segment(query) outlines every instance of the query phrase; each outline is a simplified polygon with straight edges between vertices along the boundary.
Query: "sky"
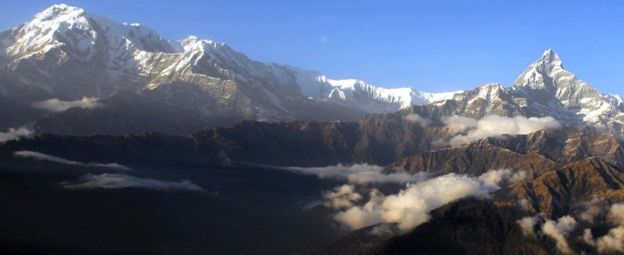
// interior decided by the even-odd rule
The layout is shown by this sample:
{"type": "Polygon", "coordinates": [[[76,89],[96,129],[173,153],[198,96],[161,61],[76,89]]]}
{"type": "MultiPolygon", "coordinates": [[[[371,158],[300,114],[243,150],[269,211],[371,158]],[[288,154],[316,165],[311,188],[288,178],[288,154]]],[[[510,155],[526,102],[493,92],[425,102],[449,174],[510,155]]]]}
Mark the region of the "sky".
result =
{"type": "MultiPolygon", "coordinates": [[[[64,1],[63,3],[83,8],[94,14],[108,17],[117,22],[137,22],[151,27],[166,39],[177,40],[192,35],[223,42],[256,60],[290,65],[320,71],[331,79],[356,78],[387,87],[410,86],[419,90],[437,92],[472,88],[482,83],[497,82],[510,86],[518,75],[549,47],[559,54],[566,68],[603,91],[624,95],[624,28],[624,1],[493,1],[475,0],[397,1],[366,0],[319,1],[281,0],[270,1],[206,0],[164,1],[150,0],[103,1],[64,1]]],[[[0,0],[0,29],[5,30],[32,19],[34,14],[59,1],[37,0],[0,0]]]]}

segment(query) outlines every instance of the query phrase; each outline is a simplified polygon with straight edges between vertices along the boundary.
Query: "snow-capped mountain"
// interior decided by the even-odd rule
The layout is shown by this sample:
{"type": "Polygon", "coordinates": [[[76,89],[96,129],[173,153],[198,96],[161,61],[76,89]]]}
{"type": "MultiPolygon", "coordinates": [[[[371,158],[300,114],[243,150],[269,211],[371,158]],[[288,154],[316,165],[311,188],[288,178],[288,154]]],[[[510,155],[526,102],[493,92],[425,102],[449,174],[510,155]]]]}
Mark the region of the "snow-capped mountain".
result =
{"type": "Polygon", "coordinates": [[[427,115],[462,115],[477,118],[493,114],[507,116],[513,116],[520,115],[532,117],[552,116],[565,124],[574,125],[582,123],[609,131],[619,135],[624,135],[624,104],[618,96],[601,93],[587,82],[577,79],[574,74],[564,69],[561,59],[553,50],[547,49],[539,59],[532,64],[519,76],[511,87],[505,87],[499,83],[484,84],[473,90],[454,94],[452,99],[437,102],[427,106],[416,109],[427,115]]]}
{"type": "Polygon", "coordinates": [[[408,88],[386,88],[355,79],[330,79],[321,73],[285,65],[255,61],[223,43],[191,36],[178,41],[162,39],[154,30],[139,24],[117,23],[107,18],[92,14],[80,8],[60,4],[54,5],[38,14],[30,21],[0,34],[0,95],[3,103],[11,106],[0,109],[0,116],[6,116],[0,126],[6,128],[38,119],[36,125],[45,131],[73,133],[88,127],[94,130],[85,133],[131,130],[138,132],[145,131],[189,132],[205,127],[229,125],[242,120],[278,121],[283,120],[355,120],[364,114],[392,112],[413,107],[425,115],[463,115],[477,118],[493,114],[503,115],[552,116],[566,123],[574,124],[582,122],[620,134],[624,133],[624,102],[617,96],[603,94],[565,69],[559,56],[553,50],[548,50],[522,73],[510,88],[496,83],[483,85],[473,90],[444,93],[425,93],[408,88]],[[30,105],[54,98],[66,101],[79,102],[85,98],[99,98],[101,107],[89,108],[72,108],[40,118],[46,113],[30,105]]]}
{"type": "Polygon", "coordinates": [[[197,119],[226,118],[264,120],[286,120],[301,119],[324,120],[352,120],[366,113],[392,112],[416,104],[425,104],[440,99],[449,98],[451,94],[422,93],[409,88],[387,89],[356,80],[330,80],[320,73],[283,65],[257,62],[231,48],[227,44],[190,36],[180,41],[171,41],[161,38],[154,30],[139,24],[117,23],[107,18],[92,14],[80,8],[58,4],[39,13],[30,21],[8,31],[0,33],[0,62],[3,66],[3,83],[0,87],[0,94],[9,97],[15,94],[23,94],[32,101],[53,98],[65,100],[78,100],[84,97],[106,98],[117,93],[133,93],[150,96],[152,100],[192,110],[197,119]]]}

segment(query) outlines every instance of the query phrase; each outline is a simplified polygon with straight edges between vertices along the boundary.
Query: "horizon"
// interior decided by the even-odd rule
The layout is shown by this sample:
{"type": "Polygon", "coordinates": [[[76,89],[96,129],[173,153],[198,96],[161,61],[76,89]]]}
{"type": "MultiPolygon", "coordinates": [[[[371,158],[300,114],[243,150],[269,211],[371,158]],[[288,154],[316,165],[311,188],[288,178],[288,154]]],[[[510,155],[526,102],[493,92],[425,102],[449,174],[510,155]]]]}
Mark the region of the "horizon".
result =
{"type": "MultiPolygon", "coordinates": [[[[165,39],[178,40],[190,35],[226,43],[236,50],[257,61],[283,64],[318,71],[332,79],[360,79],[382,87],[392,88],[408,86],[420,91],[438,92],[470,89],[482,84],[493,82],[509,87],[517,77],[547,49],[553,49],[561,58],[565,68],[603,92],[623,95],[624,74],[619,71],[618,60],[624,58],[624,51],[618,48],[624,41],[616,27],[621,18],[617,16],[622,5],[608,6],[601,4],[579,8],[576,3],[563,2],[542,4],[543,9],[533,11],[549,13],[549,18],[539,15],[520,17],[507,13],[515,3],[457,3],[449,7],[450,0],[443,3],[395,3],[391,6],[371,3],[342,2],[328,9],[326,2],[313,5],[306,3],[266,3],[213,1],[209,4],[194,2],[177,5],[159,2],[144,6],[139,2],[125,3],[121,6],[107,2],[63,1],[67,5],[79,7],[93,14],[107,17],[116,22],[140,23],[153,29],[165,39]],[[328,23],[326,17],[333,17],[343,9],[349,10],[335,24],[328,23]],[[383,19],[359,20],[358,14],[365,14],[383,19]],[[274,10],[283,10],[290,15],[272,15],[274,10]],[[470,14],[462,13],[463,8],[472,8],[470,14]],[[481,14],[491,14],[493,18],[482,18],[481,14]],[[490,21],[505,16],[500,23],[490,21]],[[558,36],[566,36],[571,40],[560,40],[558,36]],[[178,19],[184,13],[189,19],[178,19]],[[567,8],[576,10],[572,12],[561,11],[567,8]],[[515,38],[515,43],[502,43],[515,38]],[[537,22],[544,27],[530,26],[537,22]],[[414,17],[412,11],[423,16],[414,17]],[[583,36],[591,32],[597,36],[583,36]],[[535,38],[524,38],[531,33],[535,38]],[[400,32],[386,31],[394,28],[400,32]],[[441,28],[451,31],[435,31],[441,28]],[[551,21],[555,25],[542,22],[551,21]]],[[[0,1],[0,8],[11,10],[0,18],[0,29],[4,31],[30,20],[37,13],[58,2],[54,1],[23,1],[19,6],[0,1]]],[[[523,14],[521,7],[517,12],[523,14]]]]}

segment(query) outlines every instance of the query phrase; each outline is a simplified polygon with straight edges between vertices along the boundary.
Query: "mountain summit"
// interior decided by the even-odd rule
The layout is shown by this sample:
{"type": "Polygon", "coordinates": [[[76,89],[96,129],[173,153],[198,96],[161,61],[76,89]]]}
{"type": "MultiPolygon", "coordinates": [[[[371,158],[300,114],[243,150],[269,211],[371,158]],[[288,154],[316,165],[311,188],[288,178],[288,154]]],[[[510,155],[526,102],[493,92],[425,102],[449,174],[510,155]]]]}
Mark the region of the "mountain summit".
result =
{"type": "Polygon", "coordinates": [[[556,53],[551,49],[547,49],[540,58],[528,67],[525,72],[520,75],[514,83],[514,87],[524,87],[532,89],[543,89],[552,92],[556,90],[556,79],[560,79],[562,77],[566,77],[563,79],[575,78],[572,74],[564,70],[563,65],[557,53],[556,53]]]}

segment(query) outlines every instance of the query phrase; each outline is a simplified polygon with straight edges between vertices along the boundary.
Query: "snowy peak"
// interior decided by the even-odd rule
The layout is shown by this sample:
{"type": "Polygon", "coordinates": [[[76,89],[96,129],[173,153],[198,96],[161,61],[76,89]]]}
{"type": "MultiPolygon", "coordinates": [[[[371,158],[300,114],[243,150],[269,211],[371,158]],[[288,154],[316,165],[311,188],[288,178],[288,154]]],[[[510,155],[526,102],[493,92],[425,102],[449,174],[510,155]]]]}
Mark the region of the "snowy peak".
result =
{"type": "Polygon", "coordinates": [[[451,99],[456,92],[437,93],[421,92],[415,90],[409,87],[393,88],[385,88],[374,85],[361,80],[353,79],[348,79],[336,80],[328,79],[327,81],[332,87],[328,97],[333,100],[352,101],[359,101],[358,104],[368,104],[372,112],[376,112],[371,109],[378,108],[380,104],[387,104],[382,109],[386,112],[396,111],[416,105],[428,104],[437,101],[451,99]]]}
{"type": "Polygon", "coordinates": [[[557,53],[556,53],[551,49],[547,49],[539,59],[532,64],[518,77],[513,86],[516,88],[524,88],[536,90],[545,90],[552,93],[556,91],[559,81],[572,80],[576,77],[574,75],[563,68],[563,64],[557,53]]]}
{"type": "Polygon", "coordinates": [[[20,58],[32,55],[44,54],[53,49],[60,49],[71,56],[84,60],[90,60],[97,52],[98,45],[113,54],[121,48],[128,49],[138,49],[156,52],[170,52],[174,50],[170,43],[164,40],[154,31],[137,23],[121,24],[114,22],[107,18],[91,14],[83,9],[62,4],[56,4],[39,13],[30,21],[14,29],[14,43],[5,50],[9,55],[20,58]]]}
{"type": "Polygon", "coordinates": [[[65,17],[70,16],[79,16],[85,13],[85,10],[77,7],[69,6],[65,4],[55,4],[34,16],[36,18],[32,21],[37,21],[41,22],[43,21],[57,19],[58,17],[65,16],[65,17]]]}
{"type": "Polygon", "coordinates": [[[547,66],[551,68],[557,67],[563,69],[563,66],[558,54],[551,49],[546,49],[548,50],[545,50],[540,60],[536,61],[539,62],[544,66],[547,66]]]}
{"type": "Polygon", "coordinates": [[[198,49],[203,50],[207,48],[229,47],[225,43],[221,42],[217,42],[207,39],[201,39],[194,35],[192,35],[187,37],[180,41],[180,46],[182,46],[183,50],[186,51],[190,51],[198,49]]]}

